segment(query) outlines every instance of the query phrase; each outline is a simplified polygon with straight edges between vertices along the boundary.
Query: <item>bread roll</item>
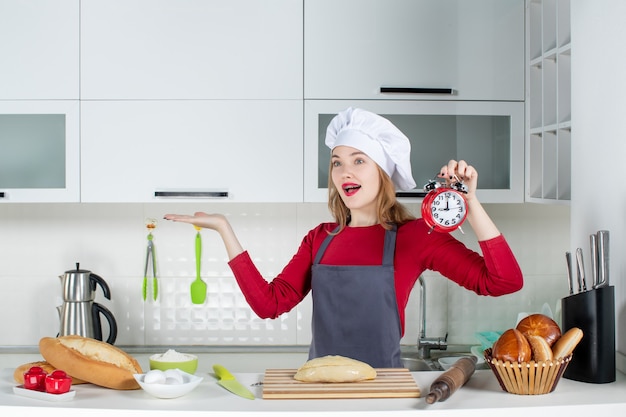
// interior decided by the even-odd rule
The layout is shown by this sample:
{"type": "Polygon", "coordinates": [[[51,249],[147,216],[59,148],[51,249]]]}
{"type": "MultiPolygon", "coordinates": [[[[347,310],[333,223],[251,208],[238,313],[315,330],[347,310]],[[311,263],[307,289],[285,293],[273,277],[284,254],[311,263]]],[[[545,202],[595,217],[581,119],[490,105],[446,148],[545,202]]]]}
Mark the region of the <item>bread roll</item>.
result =
{"type": "Polygon", "coordinates": [[[492,357],[503,361],[516,362],[527,362],[531,360],[532,354],[531,348],[529,343],[525,336],[521,332],[516,329],[508,329],[495,342],[492,348],[492,357]]]}
{"type": "Polygon", "coordinates": [[[561,336],[561,331],[557,323],[549,317],[545,315],[537,313],[538,314],[532,314],[520,320],[516,328],[518,330],[523,334],[526,335],[540,336],[544,338],[551,347],[561,336]]]}
{"type": "Polygon", "coordinates": [[[117,347],[101,341],[80,336],[62,336],[56,338],[46,337],[42,338],[39,343],[40,352],[47,362],[58,369],[62,369],[68,374],[93,384],[113,389],[126,390],[139,389],[140,387],[134,378],[133,373],[143,373],[139,363],[132,357],[117,347]]]}
{"type": "Polygon", "coordinates": [[[583,335],[583,331],[577,327],[573,327],[564,333],[556,342],[552,348],[554,358],[558,359],[563,358],[573,353],[574,349],[577,345],[582,339],[583,335]]]}
{"type": "Polygon", "coordinates": [[[307,361],[302,367],[300,367],[294,377],[294,379],[304,382],[352,382],[375,379],[377,374],[375,370],[370,365],[360,361],[341,356],[333,356],[329,355],[307,361]]]}
{"type": "MultiPolygon", "coordinates": [[[[47,362],[45,361],[37,361],[19,365],[14,371],[14,379],[17,383],[22,384],[24,383],[24,373],[28,371],[32,367],[40,367],[48,374],[50,374],[57,369],[47,362]]],[[[72,377],[72,385],[84,384],[86,382],[77,378],[72,377]]]]}
{"type": "Polygon", "coordinates": [[[534,335],[525,335],[530,344],[532,353],[532,357],[536,362],[543,361],[553,361],[553,353],[551,348],[547,342],[543,337],[534,335]]]}

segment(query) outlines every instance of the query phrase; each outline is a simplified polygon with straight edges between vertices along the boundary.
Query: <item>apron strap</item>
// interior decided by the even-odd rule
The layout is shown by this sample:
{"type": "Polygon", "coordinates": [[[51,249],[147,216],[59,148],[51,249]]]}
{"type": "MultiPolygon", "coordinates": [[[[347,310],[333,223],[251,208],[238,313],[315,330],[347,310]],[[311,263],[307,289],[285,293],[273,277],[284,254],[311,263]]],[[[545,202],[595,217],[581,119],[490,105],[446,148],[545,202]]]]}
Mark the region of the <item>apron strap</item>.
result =
{"type": "Polygon", "coordinates": [[[320,263],[321,259],[334,235],[339,230],[339,226],[337,226],[325,239],[320,247],[317,252],[313,263],[315,265],[320,263]]]}
{"type": "Polygon", "coordinates": [[[392,230],[387,230],[385,234],[384,248],[382,265],[387,266],[394,266],[394,259],[396,239],[397,229],[397,225],[393,224],[392,230]]]}

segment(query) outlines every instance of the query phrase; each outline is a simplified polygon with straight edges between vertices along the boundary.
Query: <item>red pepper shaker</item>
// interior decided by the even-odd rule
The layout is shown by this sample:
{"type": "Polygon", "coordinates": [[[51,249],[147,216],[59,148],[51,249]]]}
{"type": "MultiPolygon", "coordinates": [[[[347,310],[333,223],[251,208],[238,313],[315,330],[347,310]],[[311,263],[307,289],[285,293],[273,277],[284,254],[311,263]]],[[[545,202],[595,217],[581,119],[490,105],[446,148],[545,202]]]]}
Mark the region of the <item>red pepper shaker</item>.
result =
{"type": "Polygon", "coordinates": [[[60,370],[55,370],[45,378],[45,392],[52,394],[61,394],[69,392],[71,386],[72,380],[64,371],[60,370]]]}
{"type": "Polygon", "coordinates": [[[31,368],[24,373],[24,388],[32,390],[45,391],[45,380],[47,373],[40,367],[36,366],[31,368]]]}

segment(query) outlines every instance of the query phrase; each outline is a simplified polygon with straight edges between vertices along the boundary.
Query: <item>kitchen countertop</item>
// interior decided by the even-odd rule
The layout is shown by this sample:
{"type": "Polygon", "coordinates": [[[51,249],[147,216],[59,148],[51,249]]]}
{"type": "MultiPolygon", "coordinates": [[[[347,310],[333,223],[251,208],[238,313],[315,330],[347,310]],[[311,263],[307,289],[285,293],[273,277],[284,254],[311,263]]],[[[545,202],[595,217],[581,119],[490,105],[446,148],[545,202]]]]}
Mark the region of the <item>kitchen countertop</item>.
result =
{"type": "MultiPolygon", "coordinates": [[[[22,397],[14,394],[12,390],[16,384],[12,379],[13,368],[4,368],[0,374],[0,414],[5,415],[18,415],[45,410],[47,416],[110,416],[112,411],[117,416],[170,416],[190,415],[269,416],[281,412],[310,416],[325,415],[329,412],[340,413],[344,415],[414,415],[417,410],[421,415],[506,416],[528,417],[530,408],[535,415],[545,415],[570,411],[576,414],[589,413],[614,413],[622,416],[626,410],[626,376],[618,371],[616,382],[605,384],[591,384],[562,379],[554,392],[544,395],[528,396],[508,394],[501,390],[491,370],[477,370],[468,383],[446,401],[428,405],[423,398],[432,382],[441,372],[411,372],[422,392],[422,398],[392,399],[268,400],[262,400],[262,387],[250,387],[258,399],[248,400],[235,396],[216,384],[210,364],[205,364],[196,374],[204,377],[202,383],[191,393],[181,398],[164,400],[152,397],[141,390],[125,391],[116,391],[88,384],[75,386],[76,397],[69,402],[50,402],[22,397]]],[[[263,373],[245,373],[233,372],[245,386],[262,381],[263,373]]]]}

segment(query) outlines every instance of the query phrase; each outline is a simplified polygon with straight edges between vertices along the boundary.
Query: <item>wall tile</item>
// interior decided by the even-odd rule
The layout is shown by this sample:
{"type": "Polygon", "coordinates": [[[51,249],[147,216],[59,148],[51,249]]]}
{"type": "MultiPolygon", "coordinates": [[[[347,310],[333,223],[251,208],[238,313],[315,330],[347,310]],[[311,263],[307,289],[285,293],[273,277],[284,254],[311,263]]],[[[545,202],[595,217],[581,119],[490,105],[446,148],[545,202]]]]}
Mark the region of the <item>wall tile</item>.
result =
{"type": "MultiPolygon", "coordinates": [[[[309,296],[294,310],[275,320],[260,320],[248,307],[230,271],[226,252],[218,235],[208,229],[201,232],[203,244],[202,275],[209,287],[207,301],[202,307],[190,304],[189,287],[195,276],[194,248],[195,230],[189,225],[162,220],[164,213],[221,212],[228,216],[242,244],[249,252],[262,274],[269,280],[278,274],[296,251],[304,235],[319,223],[331,220],[326,204],[223,204],[156,203],[152,204],[0,204],[0,282],[4,299],[0,306],[0,314],[15,319],[0,322],[1,345],[36,345],[40,337],[57,335],[59,325],[56,307],[62,303],[59,275],[74,267],[76,262],[105,279],[111,290],[111,300],[105,300],[99,289],[96,301],[113,311],[118,325],[118,345],[164,344],[259,345],[307,345],[310,340],[311,301],[309,296]],[[157,272],[160,288],[159,300],[142,301],[141,290],[147,244],[145,218],[157,218],[158,224],[153,233],[157,256],[157,272]],[[25,300],[32,306],[25,310],[25,300]]],[[[480,297],[461,288],[435,273],[425,272],[427,295],[427,337],[447,336],[450,343],[476,343],[474,332],[485,330],[502,330],[512,326],[520,311],[539,311],[545,302],[555,309],[559,299],[566,294],[564,253],[569,246],[569,207],[521,204],[517,205],[491,205],[485,206],[513,248],[525,275],[525,288],[518,293],[498,298],[480,297]]],[[[416,288],[411,295],[406,313],[406,331],[403,344],[416,344],[419,330],[419,296],[416,288]]],[[[470,227],[466,224],[463,235],[455,231],[455,235],[473,249],[479,249],[470,227]]],[[[419,204],[410,204],[411,211],[419,215],[419,204]]]]}

